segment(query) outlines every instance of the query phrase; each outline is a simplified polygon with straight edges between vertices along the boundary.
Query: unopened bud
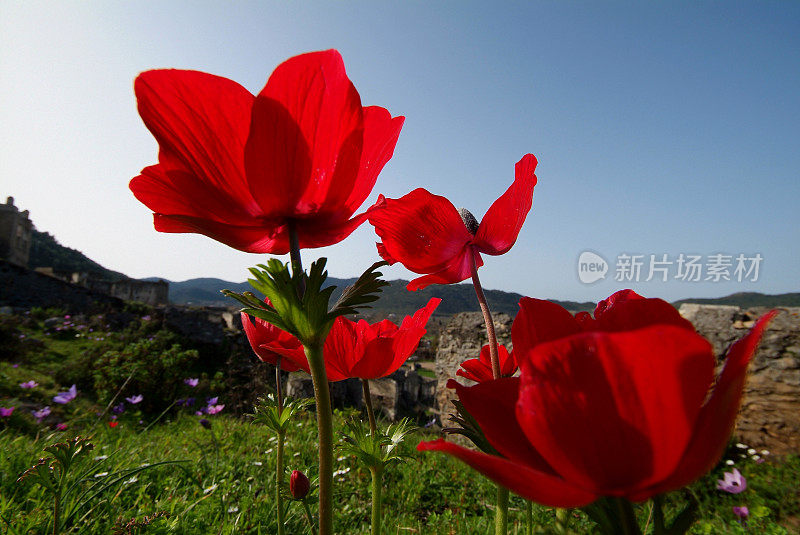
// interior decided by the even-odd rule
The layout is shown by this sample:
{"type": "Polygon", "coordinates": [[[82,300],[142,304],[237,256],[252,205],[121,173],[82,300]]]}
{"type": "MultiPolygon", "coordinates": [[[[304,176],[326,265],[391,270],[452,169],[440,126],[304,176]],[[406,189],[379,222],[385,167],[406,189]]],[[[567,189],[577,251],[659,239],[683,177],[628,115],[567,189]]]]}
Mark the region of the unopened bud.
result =
{"type": "Polygon", "coordinates": [[[476,219],[471,212],[464,208],[460,208],[457,210],[465,226],[470,233],[474,236],[477,232],[479,227],[479,223],[476,219]]]}
{"type": "Polygon", "coordinates": [[[211,429],[211,423],[208,419],[204,418],[203,418],[199,420],[199,424],[206,429],[211,429]]]}
{"type": "Polygon", "coordinates": [[[293,498],[299,500],[303,499],[308,493],[310,489],[310,482],[307,476],[302,472],[298,470],[294,470],[291,474],[289,484],[290,492],[293,498]]]}

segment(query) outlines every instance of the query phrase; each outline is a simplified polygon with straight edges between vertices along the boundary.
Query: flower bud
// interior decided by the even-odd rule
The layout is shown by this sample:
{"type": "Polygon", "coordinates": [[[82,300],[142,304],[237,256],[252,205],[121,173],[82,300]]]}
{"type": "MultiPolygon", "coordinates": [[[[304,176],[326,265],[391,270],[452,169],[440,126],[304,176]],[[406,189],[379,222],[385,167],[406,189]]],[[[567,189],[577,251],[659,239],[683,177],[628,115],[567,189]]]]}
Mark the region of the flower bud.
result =
{"type": "Polygon", "coordinates": [[[206,429],[211,429],[211,423],[208,419],[204,418],[203,418],[199,420],[199,424],[206,429]]]}
{"type": "Polygon", "coordinates": [[[310,482],[307,476],[302,472],[298,470],[294,470],[291,474],[289,484],[290,492],[293,498],[299,500],[305,498],[310,489],[310,482]]]}

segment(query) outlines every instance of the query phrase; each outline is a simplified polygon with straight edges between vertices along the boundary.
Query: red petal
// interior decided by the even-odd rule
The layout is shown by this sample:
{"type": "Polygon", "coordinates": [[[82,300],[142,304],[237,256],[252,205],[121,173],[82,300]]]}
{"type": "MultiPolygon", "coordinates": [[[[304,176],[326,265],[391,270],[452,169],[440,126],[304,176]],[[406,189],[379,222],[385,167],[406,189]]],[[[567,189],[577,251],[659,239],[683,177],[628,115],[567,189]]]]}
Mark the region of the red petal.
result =
{"type": "Polygon", "coordinates": [[[466,387],[455,382],[452,386],[469,414],[474,417],[492,446],[503,456],[541,472],[555,475],[552,469],[530,443],[516,418],[516,405],[518,400],[520,381],[519,377],[491,380],[472,387],[466,387]]]}
{"type": "Polygon", "coordinates": [[[509,489],[519,496],[544,505],[555,507],[579,507],[595,501],[599,496],[573,486],[556,476],[546,474],[502,458],[470,450],[446,441],[440,439],[429,442],[422,442],[416,447],[420,451],[440,451],[456,457],[499,484],[509,489]]]}
{"type": "Polygon", "coordinates": [[[495,201],[484,216],[479,226],[474,242],[477,248],[482,252],[492,255],[499,255],[509,251],[515,242],[532,204],[533,189],[537,182],[535,171],[537,160],[532,154],[527,154],[515,165],[515,180],[503,195],[495,201]]]}
{"type": "Polygon", "coordinates": [[[713,377],[714,359],[711,346],[701,337],[684,329],[664,324],[630,332],[618,333],[589,332],[538,345],[522,364],[520,396],[517,405],[517,419],[532,445],[561,476],[577,485],[603,495],[626,496],[665,478],[675,469],[692,434],[700,407],[713,377]]]}
{"type": "Polygon", "coordinates": [[[655,298],[637,298],[618,301],[605,309],[596,319],[593,329],[608,331],[628,331],[653,325],[666,324],[677,326],[695,333],[693,325],[687,320],[682,317],[675,307],[663,300],[655,298]]]}
{"type": "Polygon", "coordinates": [[[369,195],[375,184],[378,176],[385,165],[391,158],[404,122],[404,117],[398,117],[392,118],[389,112],[383,108],[376,106],[363,107],[363,147],[357,179],[347,200],[344,205],[349,215],[355,212],[369,195]]]}
{"type": "Polygon", "coordinates": [[[302,346],[298,340],[289,334],[257,318],[254,325],[247,314],[241,312],[241,321],[246,335],[251,347],[261,361],[276,365],[279,355],[281,358],[281,369],[290,372],[296,371],[303,368],[296,364],[297,357],[296,350],[303,352],[302,346]],[[289,358],[284,358],[284,351],[276,352],[269,349],[266,344],[273,344],[283,346],[287,351],[291,351],[289,358]]]}
{"type": "Polygon", "coordinates": [[[341,56],[336,50],[297,55],[278,66],[257,98],[253,110],[252,124],[245,155],[247,173],[254,195],[266,213],[279,213],[287,217],[299,217],[332,212],[341,207],[350,195],[357,177],[363,144],[363,114],[359,95],[347,76],[341,56]]]}
{"type": "MultiPolygon", "coordinates": [[[[478,358],[468,359],[460,364],[461,369],[457,370],[456,374],[476,382],[481,382],[490,381],[494,379],[492,370],[489,344],[485,344],[482,348],[478,358]]],[[[498,347],[498,358],[502,377],[508,377],[514,374],[517,368],[516,362],[512,354],[511,356],[505,346],[501,344],[498,347]]]]}
{"type": "Polygon", "coordinates": [[[596,307],[594,313],[595,318],[599,318],[608,309],[613,307],[618,303],[619,303],[631,300],[637,300],[646,299],[630,289],[624,289],[616,292],[606,299],[599,302],[596,307]]]}
{"type": "Polygon", "coordinates": [[[519,303],[520,309],[512,325],[512,337],[514,350],[518,361],[524,359],[527,352],[539,344],[549,341],[579,333],[582,329],[577,320],[565,309],[559,305],[545,300],[523,297],[519,303]]]}
{"type": "MultiPolygon", "coordinates": [[[[134,83],[139,113],[161,148],[159,162],[166,168],[156,172],[151,167],[148,173],[150,181],[164,182],[162,191],[153,186],[139,188],[139,179],[132,184],[138,198],[152,209],[173,206],[168,195],[182,198],[176,203],[189,206],[208,203],[208,192],[216,192],[219,202],[227,206],[226,215],[258,215],[261,211],[250,193],[244,171],[244,147],[250,127],[250,116],[254,98],[244,87],[228,79],[196,71],[158,70],[141,73],[134,83]]],[[[197,211],[172,212],[174,205],[166,215],[199,215],[197,211]]]]}
{"type": "Polygon", "coordinates": [[[288,251],[288,240],[278,240],[281,234],[275,235],[270,232],[275,231],[280,231],[280,227],[272,227],[268,225],[251,226],[241,226],[231,225],[205,219],[180,215],[164,215],[156,213],[154,217],[154,226],[157,231],[168,233],[184,233],[189,232],[202,234],[229,246],[246,252],[259,253],[284,254],[288,251]]]}
{"type": "Polygon", "coordinates": [[[636,500],[644,500],[653,495],[683,487],[710,471],[723,453],[728,440],[731,435],[740,403],[748,365],[759,344],[765,330],[778,311],[773,310],[761,317],[747,335],[732,345],[726,356],[724,368],[711,396],[701,410],[694,427],[692,438],[686,449],[680,464],[669,479],[636,496],[636,500]]]}
{"type": "Polygon", "coordinates": [[[325,341],[324,348],[324,357],[327,377],[329,381],[334,382],[353,377],[350,373],[351,367],[363,357],[363,345],[358,345],[358,333],[356,323],[343,317],[337,317],[325,341]]]}
{"type": "Polygon", "coordinates": [[[472,239],[454,206],[446,198],[432,194],[423,189],[419,188],[398,199],[385,198],[368,211],[369,220],[382,240],[384,248],[392,258],[402,263],[406,268],[417,273],[433,273],[443,270],[457,259],[464,255],[465,249],[472,239]]]}
{"type": "Polygon", "coordinates": [[[471,277],[472,273],[472,261],[469,255],[474,255],[475,259],[476,268],[482,267],[483,263],[480,254],[471,247],[467,247],[461,256],[455,258],[452,264],[448,265],[443,269],[434,273],[413,279],[407,286],[407,290],[414,291],[424,288],[432,284],[448,284],[457,283],[471,277]]]}

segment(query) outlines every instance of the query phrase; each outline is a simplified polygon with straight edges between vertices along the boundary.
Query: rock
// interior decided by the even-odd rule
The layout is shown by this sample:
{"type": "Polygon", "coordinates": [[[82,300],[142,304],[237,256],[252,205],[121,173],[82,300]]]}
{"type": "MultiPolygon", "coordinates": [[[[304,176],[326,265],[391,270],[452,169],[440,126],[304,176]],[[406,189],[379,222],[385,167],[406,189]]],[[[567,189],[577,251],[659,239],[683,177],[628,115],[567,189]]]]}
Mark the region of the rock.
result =
{"type": "MultiPolygon", "coordinates": [[[[448,414],[452,412],[451,400],[456,398],[453,391],[446,388],[446,384],[449,379],[455,379],[463,384],[472,383],[464,379],[456,376],[456,372],[464,360],[478,357],[481,349],[488,341],[483,316],[480,312],[467,312],[454,315],[448,323],[441,334],[435,360],[436,386],[436,399],[435,408],[439,412],[441,421],[445,422],[448,414]]],[[[504,344],[510,350],[510,337],[513,320],[508,314],[500,313],[494,316],[495,329],[499,344],[504,344]]]]}
{"type": "MultiPolygon", "coordinates": [[[[738,440],[758,449],[766,449],[776,454],[800,453],[800,308],[783,308],[770,324],[752,361],[735,433],[738,440]]],[[[683,304],[679,312],[694,324],[698,332],[712,343],[721,367],[724,363],[724,356],[731,344],[745,335],[756,319],[769,309],[764,308],[742,309],[737,307],[683,304]]]]}

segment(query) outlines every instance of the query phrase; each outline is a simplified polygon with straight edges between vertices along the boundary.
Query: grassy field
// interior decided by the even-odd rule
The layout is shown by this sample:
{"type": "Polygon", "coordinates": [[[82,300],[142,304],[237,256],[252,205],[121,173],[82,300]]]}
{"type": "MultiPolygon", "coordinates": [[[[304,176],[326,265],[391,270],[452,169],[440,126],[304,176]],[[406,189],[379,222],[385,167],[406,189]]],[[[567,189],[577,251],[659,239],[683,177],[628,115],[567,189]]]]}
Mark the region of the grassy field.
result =
{"type": "MultiPolygon", "coordinates": [[[[0,533],[19,534],[47,533],[53,510],[53,499],[30,478],[17,482],[19,476],[45,454],[44,447],[77,435],[88,437],[94,447],[71,471],[78,501],[61,505],[72,508],[71,533],[276,534],[274,519],[275,437],[271,431],[244,416],[221,414],[203,416],[211,422],[211,430],[202,427],[193,407],[171,406],[173,397],[158,403],[130,405],[113,421],[108,403],[119,390],[101,384],[137,375],[125,358],[141,358],[141,350],[173,351],[171,359],[188,367],[196,364],[167,334],[147,331],[147,320],[118,330],[106,330],[102,321],[85,320],[99,327],[78,329],[66,336],[56,336],[53,326],[45,329],[41,312],[25,318],[3,320],[4,348],[11,348],[0,362],[0,407],[15,407],[13,414],[0,420],[0,533]],[[50,401],[56,393],[66,391],[77,373],[90,373],[75,400],[61,406],[50,401]],[[51,405],[52,413],[37,423],[31,412],[51,405]],[[125,374],[95,368],[111,365],[124,368],[125,374]],[[33,379],[39,386],[23,390],[19,385],[33,379]],[[62,423],[67,430],[55,430],[62,423]]],[[[416,453],[417,441],[439,436],[434,430],[419,430],[401,446],[412,458],[384,473],[384,534],[483,534],[492,532],[494,485],[459,462],[442,455],[416,453]]],[[[735,496],[716,490],[716,481],[729,466],[725,462],[690,489],[700,504],[700,519],[691,533],[798,533],[800,457],[777,459],[761,454],[759,459],[732,444],[727,456],[747,478],[748,490],[735,496]],[[731,507],[747,505],[751,514],[746,526],[738,521],[731,507]]],[[[369,471],[358,466],[354,457],[337,452],[335,532],[358,534],[369,533],[369,471]]],[[[301,469],[314,479],[316,433],[313,413],[302,413],[287,438],[286,470],[301,469]]],[[[182,395],[191,389],[198,397],[217,396],[223,405],[227,395],[212,378],[204,375],[195,391],[181,382],[198,371],[194,367],[164,376],[165,390],[182,395]]],[[[526,534],[524,500],[511,496],[510,533],[526,534]]],[[[289,503],[287,534],[310,533],[299,503],[289,503]]],[[[535,505],[533,512],[535,527],[545,533],[555,525],[555,510],[535,505]]],[[[591,533],[591,523],[580,510],[570,512],[568,528],[573,533],[591,533]]],[[[672,515],[685,503],[681,492],[666,497],[672,515]]],[[[335,414],[337,437],[346,418],[360,417],[356,411],[335,414]]],[[[642,527],[648,523],[649,503],[638,506],[642,527]]],[[[125,388],[116,400],[138,393],[125,388]]]]}

